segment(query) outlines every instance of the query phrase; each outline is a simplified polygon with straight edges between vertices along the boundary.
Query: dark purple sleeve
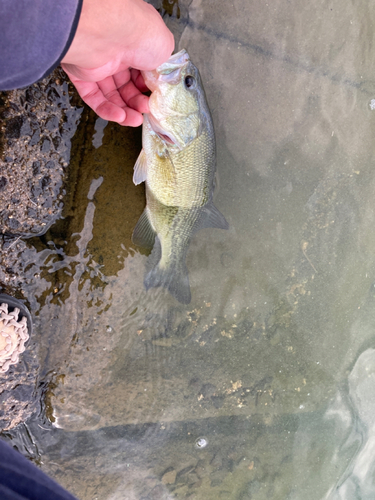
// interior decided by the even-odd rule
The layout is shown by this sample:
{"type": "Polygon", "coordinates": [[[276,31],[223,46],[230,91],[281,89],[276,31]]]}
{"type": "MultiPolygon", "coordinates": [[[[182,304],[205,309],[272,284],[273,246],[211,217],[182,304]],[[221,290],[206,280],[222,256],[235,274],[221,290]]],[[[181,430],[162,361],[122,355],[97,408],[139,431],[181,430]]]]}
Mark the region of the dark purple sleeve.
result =
{"type": "Polygon", "coordinates": [[[74,496],[69,493],[19,453],[2,441],[0,439],[0,500],[77,500],[74,496]]]}
{"type": "Polygon", "coordinates": [[[0,0],[0,90],[9,90],[29,85],[48,75],[60,62],[66,53],[73,39],[77,27],[82,5],[82,0],[0,0]]]}

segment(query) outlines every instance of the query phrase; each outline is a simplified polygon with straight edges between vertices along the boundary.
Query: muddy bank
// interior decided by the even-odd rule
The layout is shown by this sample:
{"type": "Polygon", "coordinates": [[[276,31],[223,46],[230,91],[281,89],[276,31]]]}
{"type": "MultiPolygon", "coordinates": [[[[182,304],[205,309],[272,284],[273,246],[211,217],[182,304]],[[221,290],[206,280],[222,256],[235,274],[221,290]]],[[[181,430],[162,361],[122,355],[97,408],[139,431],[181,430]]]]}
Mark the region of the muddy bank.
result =
{"type": "MultiPolygon", "coordinates": [[[[83,107],[78,101],[70,103],[74,92],[61,70],[55,70],[49,77],[29,87],[0,94],[0,291],[27,301],[23,288],[26,260],[22,257],[29,245],[25,239],[45,232],[61,216],[71,150],[71,139],[76,130],[83,107]]],[[[31,338],[27,344],[27,350],[21,357],[21,361],[1,376],[1,389],[0,425],[2,429],[9,429],[25,420],[41,406],[38,400],[36,383],[38,370],[37,348],[35,338],[31,338]]]]}
{"type": "Polygon", "coordinates": [[[106,277],[115,275],[123,266],[123,260],[134,247],[131,242],[132,231],[144,207],[144,191],[142,187],[136,188],[132,182],[133,165],[141,148],[141,129],[125,128],[113,123],[108,124],[83,104],[61,70],[56,70],[50,77],[25,89],[2,94],[1,175],[4,179],[0,203],[0,290],[24,301],[31,311],[34,323],[34,332],[19,363],[2,376],[0,417],[2,429],[11,429],[37,411],[43,413],[55,375],[61,371],[62,353],[68,352],[75,335],[73,319],[74,310],[66,315],[63,304],[72,294],[71,286],[78,266],[83,280],[88,280],[94,289],[106,286],[106,277]],[[94,203],[102,208],[95,213],[95,225],[91,239],[79,243],[79,235],[85,232],[86,213],[94,203]]]}

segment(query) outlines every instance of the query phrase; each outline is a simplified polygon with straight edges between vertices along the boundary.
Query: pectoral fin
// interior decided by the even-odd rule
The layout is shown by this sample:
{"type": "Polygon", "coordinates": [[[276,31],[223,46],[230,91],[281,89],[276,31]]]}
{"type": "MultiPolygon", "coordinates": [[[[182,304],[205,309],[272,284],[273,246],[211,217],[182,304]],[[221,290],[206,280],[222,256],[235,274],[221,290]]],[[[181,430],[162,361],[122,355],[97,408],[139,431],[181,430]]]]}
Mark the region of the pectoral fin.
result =
{"type": "Polygon", "coordinates": [[[147,179],[147,160],[146,155],[143,149],[142,149],[135,164],[134,168],[133,181],[135,185],[137,185],[143,182],[147,179]]]}
{"type": "Polygon", "coordinates": [[[228,229],[229,225],[225,218],[221,213],[214,205],[211,200],[202,210],[202,214],[197,220],[197,222],[194,228],[194,231],[198,231],[201,229],[209,228],[228,229]]]}
{"type": "Polygon", "coordinates": [[[132,238],[133,243],[139,246],[150,249],[154,246],[155,238],[156,234],[149,220],[147,212],[147,207],[142,214],[134,229],[133,233],[132,238]]]}

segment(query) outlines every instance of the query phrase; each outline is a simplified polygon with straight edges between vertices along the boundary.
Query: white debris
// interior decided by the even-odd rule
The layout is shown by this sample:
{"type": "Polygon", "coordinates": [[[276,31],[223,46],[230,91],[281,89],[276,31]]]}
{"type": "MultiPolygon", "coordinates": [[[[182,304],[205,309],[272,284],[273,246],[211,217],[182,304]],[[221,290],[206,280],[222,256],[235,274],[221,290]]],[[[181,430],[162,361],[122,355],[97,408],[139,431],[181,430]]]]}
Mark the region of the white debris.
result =
{"type": "Polygon", "coordinates": [[[18,363],[20,354],[25,351],[25,344],[29,337],[26,317],[24,317],[18,322],[18,318],[20,311],[17,307],[12,312],[8,313],[8,304],[2,303],[0,306],[0,373],[4,373],[9,369],[10,365],[18,363]]]}

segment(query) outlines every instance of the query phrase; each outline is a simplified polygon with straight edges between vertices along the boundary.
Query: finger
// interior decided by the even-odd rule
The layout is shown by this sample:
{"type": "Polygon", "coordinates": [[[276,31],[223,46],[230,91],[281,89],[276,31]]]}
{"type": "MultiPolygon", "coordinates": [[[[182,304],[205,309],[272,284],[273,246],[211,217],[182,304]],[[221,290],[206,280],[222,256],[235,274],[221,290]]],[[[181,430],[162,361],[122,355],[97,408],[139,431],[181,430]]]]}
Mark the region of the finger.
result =
{"type": "Polygon", "coordinates": [[[129,68],[127,68],[112,74],[117,88],[119,88],[128,83],[131,79],[131,72],[129,68]]]}
{"type": "MultiPolygon", "coordinates": [[[[126,106],[124,102],[121,99],[122,105],[121,107],[116,104],[107,100],[100,89],[98,87],[97,90],[84,96],[80,94],[83,100],[103,119],[119,123],[120,125],[136,127],[140,126],[143,122],[143,117],[141,113],[126,106]]],[[[76,87],[78,91],[80,90],[76,87]]]]}
{"type": "Polygon", "coordinates": [[[131,108],[126,108],[126,119],[122,122],[120,122],[120,125],[136,127],[140,126],[143,122],[143,115],[137,111],[131,108]]]}
{"type": "Polygon", "coordinates": [[[120,123],[124,122],[126,119],[126,111],[121,107],[125,104],[122,102],[122,106],[119,106],[109,101],[104,97],[103,93],[96,82],[89,82],[80,80],[67,72],[68,75],[84,102],[89,106],[103,119],[120,123]]]}
{"type": "Polygon", "coordinates": [[[143,94],[140,93],[127,100],[127,103],[129,107],[141,113],[148,113],[150,112],[149,105],[149,97],[148,97],[143,94]]]}
{"type": "Polygon", "coordinates": [[[93,82],[88,82],[80,80],[76,77],[65,70],[84,102],[89,106],[102,118],[109,121],[113,121],[123,125],[136,127],[142,124],[143,120],[143,117],[141,113],[126,107],[123,101],[121,107],[107,100],[104,96],[97,83],[93,82]]]}
{"type": "Polygon", "coordinates": [[[121,108],[106,100],[103,104],[96,109],[96,113],[102,118],[106,120],[116,122],[123,126],[137,127],[143,124],[143,114],[129,107],[125,107],[121,108]],[[122,115],[118,112],[122,112],[122,115]]]}
{"type": "Polygon", "coordinates": [[[141,92],[145,92],[150,91],[145,83],[142,73],[138,70],[134,69],[131,69],[131,79],[135,85],[141,92]]]}
{"type": "Polygon", "coordinates": [[[119,89],[120,93],[124,93],[125,97],[129,98],[129,99],[133,97],[135,95],[140,93],[140,91],[134,84],[131,78],[131,74],[129,70],[128,74],[129,78],[126,80],[124,80],[123,70],[122,72],[114,74],[113,77],[115,83],[117,88],[119,89]]]}
{"type": "Polygon", "coordinates": [[[86,104],[92,108],[101,118],[108,120],[119,122],[119,123],[125,120],[126,116],[125,110],[123,109],[124,103],[120,106],[110,102],[106,99],[102,92],[96,83],[90,82],[84,82],[76,81],[75,84],[78,92],[86,104]]]}
{"type": "Polygon", "coordinates": [[[148,98],[142,94],[141,94],[140,90],[136,87],[132,81],[129,82],[122,86],[119,90],[121,96],[127,105],[141,112],[148,112],[148,106],[147,104],[148,98]],[[145,111],[142,111],[143,107],[139,109],[137,106],[138,105],[146,104],[145,111]],[[134,105],[130,103],[133,101],[134,105]]]}
{"type": "MultiPolygon", "coordinates": [[[[98,85],[104,96],[107,100],[121,107],[125,107],[125,104],[130,107],[141,113],[149,113],[148,99],[145,95],[141,94],[139,90],[134,86],[132,82],[128,82],[119,89],[118,88],[118,82],[122,80],[123,75],[120,75],[120,79],[117,78],[117,74],[112,77],[109,77],[98,83],[98,85]]],[[[130,77],[130,72],[128,72],[128,77],[130,77]]]]}
{"type": "Polygon", "coordinates": [[[111,76],[97,83],[99,88],[102,92],[105,98],[109,101],[119,106],[119,107],[123,107],[125,103],[120,94],[113,77],[111,76]]]}
{"type": "MultiPolygon", "coordinates": [[[[125,123],[127,119],[127,113],[125,109],[118,106],[106,100],[105,100],[95,109],[93,108],[97,115],[103,119],[109,121],[120,123],[125,123]]],[[[89,105],[89,102],[84,101],[89,105]]]]}

